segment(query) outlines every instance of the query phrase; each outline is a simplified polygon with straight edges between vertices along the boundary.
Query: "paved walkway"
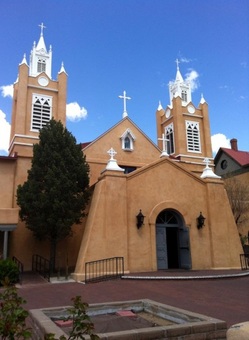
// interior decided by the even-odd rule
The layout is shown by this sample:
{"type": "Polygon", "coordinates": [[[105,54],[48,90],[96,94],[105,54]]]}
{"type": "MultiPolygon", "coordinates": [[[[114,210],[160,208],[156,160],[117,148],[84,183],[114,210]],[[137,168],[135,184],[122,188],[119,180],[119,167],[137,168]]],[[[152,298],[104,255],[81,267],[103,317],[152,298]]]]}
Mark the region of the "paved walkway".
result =
{"type": "Polygon", "coordinates": [[[164,272],[142,273],[137,274],[144,279],[134,278],[130,278],[87,284],[72,282],[48,283],[40,277],[24,277],[22,286],[19,286],[19,293],[27,302],[24,309],[46,308],[69,305],[71,304],[71,298],[77,295],[82,296],[83,301],[90,303],[98,303],[139,299],[148,298],[166,304],[185,309],[223,320],[227,322],[228,327],[234,324],[242,322],[249,321],[249,271],[170,271],[164,272]]]}

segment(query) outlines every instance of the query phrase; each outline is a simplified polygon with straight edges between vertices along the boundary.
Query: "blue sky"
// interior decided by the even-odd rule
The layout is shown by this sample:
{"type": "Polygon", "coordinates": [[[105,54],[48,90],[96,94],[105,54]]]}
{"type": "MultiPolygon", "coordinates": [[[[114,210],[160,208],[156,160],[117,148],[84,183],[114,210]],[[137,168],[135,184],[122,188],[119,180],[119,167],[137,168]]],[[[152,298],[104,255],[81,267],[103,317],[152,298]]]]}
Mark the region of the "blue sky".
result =
{"type": "Polygon", "coordinates": [[[168,83],[176,77],[176,59],[180,59],[180,70],[184,78],[188,76],[192,81],[194,89],[192,96],[193,103],[198,106],[202,93],[209,106],[210,121],[214,152],[220,146],[228,147],[230,138],[237,138],[239,150],[249,150],[249,0],[243,0],[102,0],[42,0],[1,0],[0,5],[1,31],[0,36],[0,154],[7,154],[8,132],[10,127],[12,100],[8,86],[17,80],[18,65],[22,60],[24,53],[29,56],[34,41],[38,42],[40,34],[39,24],[45,23],[44,37],[47,48],[52,44],[53,56],[52,74],[55,79],[63,61],[68,77],[68,90],[67,103],[71,116],[67,121],[67,127],[79,142],[91,141],[122,119],[123,101],[119,97],[125,89],[131,99],[127,103],[127,110],[130,118],[156,143],[156,128],[155,113],[160,100],[164,108],[169,104],[168,83]]]}

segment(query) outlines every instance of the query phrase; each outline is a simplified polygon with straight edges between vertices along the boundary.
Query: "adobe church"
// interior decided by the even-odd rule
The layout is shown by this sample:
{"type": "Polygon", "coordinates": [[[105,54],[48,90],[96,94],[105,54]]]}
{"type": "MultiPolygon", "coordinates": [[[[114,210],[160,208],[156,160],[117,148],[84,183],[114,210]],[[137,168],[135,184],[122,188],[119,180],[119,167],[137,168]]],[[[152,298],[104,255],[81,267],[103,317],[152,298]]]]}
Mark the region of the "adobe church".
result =
{"type": "MultiPolygon", "coordinates": [[[[84,280],[86,262],[115,257],[123,257],[125,273],[173,269],[221,269],[240,268],[239,254],[243,252],[222,179],[213,172],[214,165],[212,155],[208,105],[202,96],[198,107],[192,103],[190,84],[184,81],[177,62],[176,79],[169,86],[169,103],[165,109],[160,104],[156,112],[157,141],[153,142],[131,119],[126,110],[126,92],[122,97],[124,101],[124,111],[120,121],[103,134],[90,143],[82,143],[82,149],[90,168],[90,181],[92,196],[88,208],[88,214],[81,224],[73,227],[73,235],[58,244],[57,265],[63,267],[66,261],[74,271],[72,275],[76,281],[84,280]]],[[[18,78],[14,84],[14,89],[9,156],[0,156],[0,251],[4,258],[14,256],[24,264],[24,270],[30,270],[32,266],[32,255],[37,254],[49,258],[49,243],[37,241],[19,218],[16,197],[16,187],[27,179],[27,171],[31,165],[33,143],[39,143],[39,130],[53,117],[65,124],[66,114],[67,75],[63,63],[56,80],[52,80],[52,48],[47,50],[43,35],[43,25],[41,25],[41,32],[38,44],[34,43],[28,65],[25,55],[19,66],[18,78]]]]}

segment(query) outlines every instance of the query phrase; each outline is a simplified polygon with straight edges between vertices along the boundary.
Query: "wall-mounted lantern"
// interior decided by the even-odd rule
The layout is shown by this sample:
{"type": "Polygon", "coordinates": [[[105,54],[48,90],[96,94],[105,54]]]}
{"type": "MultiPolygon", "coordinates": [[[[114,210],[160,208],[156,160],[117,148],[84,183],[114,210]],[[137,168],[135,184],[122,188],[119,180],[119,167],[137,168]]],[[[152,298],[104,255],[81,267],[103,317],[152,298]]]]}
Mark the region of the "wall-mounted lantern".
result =
{"type": "Polygon", "coordinates": [[[204,226],[205,226],[204,222],[205,224],[205,219],[206,219],[202,214],[202,212],[200,212],[200,214],[197,218],[197,228],[200,229],[204,226]]]}
{"type": "Polygon", "coordinates": [[[145,217],[142,213],[141,208],[140,211],[138,215],[136,216],[137,220],[137,228],[139,229],[144,223],[144,219],[145,217]]]}

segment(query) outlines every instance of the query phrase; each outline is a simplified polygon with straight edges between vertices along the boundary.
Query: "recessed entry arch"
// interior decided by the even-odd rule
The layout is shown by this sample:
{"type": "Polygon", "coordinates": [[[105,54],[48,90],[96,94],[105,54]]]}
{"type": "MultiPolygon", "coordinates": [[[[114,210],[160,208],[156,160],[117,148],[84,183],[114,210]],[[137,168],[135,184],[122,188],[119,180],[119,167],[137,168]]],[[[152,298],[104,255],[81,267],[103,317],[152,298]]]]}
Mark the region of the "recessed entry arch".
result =
{"type": "Polygon", "coordinates": [[[185,224],[184,220],[181,214],[177,211],[173,209],[165,209],[160,212],[157,216],[156,221],[156,243],[157,265],[158,270],[163,269],[191,269],[191,258],[190,251],[189,232],[189,228],[185,224]]]}

